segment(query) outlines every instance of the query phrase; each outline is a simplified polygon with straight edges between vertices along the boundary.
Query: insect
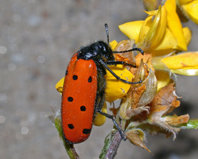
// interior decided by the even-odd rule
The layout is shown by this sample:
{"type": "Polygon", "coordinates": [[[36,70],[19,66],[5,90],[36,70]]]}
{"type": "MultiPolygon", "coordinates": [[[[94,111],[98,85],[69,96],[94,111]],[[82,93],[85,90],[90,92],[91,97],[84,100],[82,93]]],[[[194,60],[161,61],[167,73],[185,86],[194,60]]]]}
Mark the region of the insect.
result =
{"type": "Polygon", "coordinates": [[[96,112],[97,112],[113,120],[114,125],[116,126],[120,133],[123,138],[125,137],[124,133],[119,126],[112,115],[102,112],[101,110],[104,104],[105,98],[105,90],[106,82],[104,76],[108,70],[116,79],[120,80],[125,83],[134,84],[141,83],[141,81],[137,82],[133,82],[122,79],[113,72],[108,66],[109,65],[123,64],[124,65],[131,65],[121,61],[115,61],[113,54],[116,53],[123,53],[136,50],[141,52],[143,55],[143,51],[139,48],[135,48],[128,50],[118,52],[112,51],[109,45],[109,38],[108,27],[106,23],[105,26],[107,37],[107,43],[102,41],[98,41],[82,48],[74,54],[66,70],[62,96],[61,115],[63,134],[66,141],[71,144],[78,143],[82,142],[88,138],[91,132],[92,127],[92,123],[95,117],[96,112]]]}

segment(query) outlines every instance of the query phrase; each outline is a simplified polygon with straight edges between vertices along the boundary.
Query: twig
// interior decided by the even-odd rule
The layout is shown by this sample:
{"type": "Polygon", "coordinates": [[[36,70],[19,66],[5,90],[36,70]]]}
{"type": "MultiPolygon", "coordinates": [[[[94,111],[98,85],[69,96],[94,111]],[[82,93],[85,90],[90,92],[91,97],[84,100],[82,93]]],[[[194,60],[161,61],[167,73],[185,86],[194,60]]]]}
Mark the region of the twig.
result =
{"type": "Polygon", "coordinates": [[[122,140],[122,136],[121,138],[119,131],[115,130],[117,131],[113,130],[105,139],[104,143],[105,143],[101,153],[100,155],[100,159],[114,159],[115,155],[116,157],[117,151],[122,140]]]}
{"type": "Polygon", "coordinates": [[[66,150],[68,155],[69,155],[70,159],[79,159],[79,157],[73,145],[74,144],[69,144],[64,141],[63,140],[65,149],[66,150]]]}

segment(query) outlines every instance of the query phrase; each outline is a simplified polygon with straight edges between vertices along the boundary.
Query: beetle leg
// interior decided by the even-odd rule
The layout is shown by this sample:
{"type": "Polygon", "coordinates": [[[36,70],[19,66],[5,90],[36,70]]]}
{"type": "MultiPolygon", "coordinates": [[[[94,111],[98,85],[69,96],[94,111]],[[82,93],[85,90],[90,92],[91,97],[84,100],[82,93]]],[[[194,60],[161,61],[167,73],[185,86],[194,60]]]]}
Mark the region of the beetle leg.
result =
{"type": "Polygon", "coordinates": [[[121,136],[124,141],[126,140],[126,136],[124,132],[120,127],[116,121],[115,120],[114,116],[103,112],[100,110],[98,110],[98,112],[108,118],[112,119],[113,122],[115,126],[118,130],[121,136]]]}
{"type": "Polygon", "coordinates": [[[121,64],[126,65],[132,67],[136,67],[136,65],[130,64],[123,61],[107,61],[106,64],[108,65],[112,65],[121,64]]]}
{"type": "Polygon", "coordinates": [[[132,82],[125,80],[121,78],[112,71],[103,60],[100,59],[99,62],[112,74],[116,79],[121,81],[125,83],[132,84],[138,84],[143,82],[141,80],[137,82],[132,82]]]}

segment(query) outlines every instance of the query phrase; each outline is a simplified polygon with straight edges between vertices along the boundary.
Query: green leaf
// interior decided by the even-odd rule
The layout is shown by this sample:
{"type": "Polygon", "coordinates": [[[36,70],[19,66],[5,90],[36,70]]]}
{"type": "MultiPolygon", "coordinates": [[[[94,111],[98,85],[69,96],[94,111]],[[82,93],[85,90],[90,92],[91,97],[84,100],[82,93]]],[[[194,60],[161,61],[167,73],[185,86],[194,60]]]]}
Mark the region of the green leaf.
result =
{"type": "Polygon", "coordinates": [[[183,129],[198,129],[198,119],[191,119],[193,120],[188,120],[190,121],[186,124],[180,127],[183,129]]]}
{"type": "Polygon", "coordinates": [[[54,118],[54,123],[56,128],[58,132],[60,137],[62,138],[63,134],[62,133],[61,121],[59,117],[55,117],[57,118],[54,118]]]}

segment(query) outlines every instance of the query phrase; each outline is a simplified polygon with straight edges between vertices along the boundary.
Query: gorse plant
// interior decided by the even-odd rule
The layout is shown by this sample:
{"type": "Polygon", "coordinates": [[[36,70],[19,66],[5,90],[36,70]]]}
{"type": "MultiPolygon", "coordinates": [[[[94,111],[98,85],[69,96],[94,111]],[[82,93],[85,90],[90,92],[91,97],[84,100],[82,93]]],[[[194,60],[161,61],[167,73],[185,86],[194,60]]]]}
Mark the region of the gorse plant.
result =
{"type": "MultiPolygon", "coordinates": [[[[115,61],[123,61],[128,64],[137,67],[131,67],[119,64],[109,66],[113,72],[121,78],[126,80],[135,82],[142,81],[142,83],[134,84],[128,84],[118,80],[108,71],[105,76],[106,82],[105,97],[106,101],[101,111],[107,113],[107,106],[106,102],[112,103],[116,100],[120,99],[120,104],[116,107],[111,107],[110,109],[116,121],[130,142],[150,152],[151,150],[145,145],[145,132],[158,134],[162,133],[169,137],[171,135],[175,141],[178,132],[183,129],[198,129],[198,120],[190,118],[189,114],[179,115],[169,115],[172,111],[180,106],[180,102],[176,94],[175,89],[176,80],[175,79],[175,74],[190,76],[198,76],[198,52],[190,52],[180,53],[186,51],[191,40],[191,32],[189,27],[183,27],[180,16],[185,20],[189,19],[198,24],[198,1],[194,0],[168,0],[164,1],[150,0],[144,0],[144,5],[148,11],[145,11],[148,16],[145,20],[133,21],[119,25],[119,29],[130,39],[118,42],[115,40],[110,42],[110,46],[113,51],[122,51],[132,49],[134,45],[144,50],[144,55],[133,52],[129,52],[122,54],[114,54],[115,61]],[[176,8],[181,9],[178,15],[176,8]]],[[[105,139],[104,146],[100,155],[100,159],[110,159],[114,158],[122,138],[115,126],[105,139]]],[[[60,112],[58,115],[51,117],[64,143],[64,144],[70,158],[79,158],[72,144],[67,143],[64,139],[61,125],[60,112]]],[[[107,118],[98,112],[92,124],[99,126],[103,125],[107,118]]],[[[63,89],[64,77],[56,85],[57,92],[62,93],[63,89]]]]}

